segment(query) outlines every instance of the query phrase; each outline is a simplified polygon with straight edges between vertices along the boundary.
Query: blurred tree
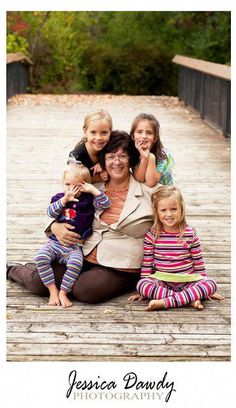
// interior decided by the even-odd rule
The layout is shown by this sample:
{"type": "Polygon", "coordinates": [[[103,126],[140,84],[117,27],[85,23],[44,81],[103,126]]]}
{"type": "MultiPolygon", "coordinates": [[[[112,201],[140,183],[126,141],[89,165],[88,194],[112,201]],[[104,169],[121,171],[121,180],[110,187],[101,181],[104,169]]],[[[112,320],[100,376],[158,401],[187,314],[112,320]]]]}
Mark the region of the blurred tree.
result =
{"type": "Polygon", "coordinates": [[[135,94],[158,94],[175,95],[177,91],[177,71],[171,60],[176,53],[225,64],[230,64],[230,12],[148,12],[134,11],[130,12],[98,11],[65,12],[59,11],[52,12],[40,11],[32,12],[7,12],[8,50],[24,50],[30,53],[34,63],[33,78],[33,91],[38,92],[63,93],[90,92],[124,93],[135,94]]]}

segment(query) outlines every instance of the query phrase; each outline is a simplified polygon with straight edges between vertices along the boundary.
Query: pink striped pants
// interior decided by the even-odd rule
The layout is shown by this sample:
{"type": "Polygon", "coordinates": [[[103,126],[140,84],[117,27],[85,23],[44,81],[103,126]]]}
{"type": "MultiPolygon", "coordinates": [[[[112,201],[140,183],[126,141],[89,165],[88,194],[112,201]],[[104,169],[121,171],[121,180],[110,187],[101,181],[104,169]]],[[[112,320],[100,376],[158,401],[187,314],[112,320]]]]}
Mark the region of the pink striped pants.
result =
{"type": "Polygon", "coordinates": [[[190,303],[194,301],[202,299],[207,298],[217,291],[217,287],[216,282],[211,278],[206,277],[198,281],[191,282],[178,284],[169,282],[160,281],[154,278],[143,278],[138,281],[137,286],[137,290],[139,294],[146,298],[153,299],[164,299],[166,309],[167,308],[176,307],[180,307],[190,303]]]}

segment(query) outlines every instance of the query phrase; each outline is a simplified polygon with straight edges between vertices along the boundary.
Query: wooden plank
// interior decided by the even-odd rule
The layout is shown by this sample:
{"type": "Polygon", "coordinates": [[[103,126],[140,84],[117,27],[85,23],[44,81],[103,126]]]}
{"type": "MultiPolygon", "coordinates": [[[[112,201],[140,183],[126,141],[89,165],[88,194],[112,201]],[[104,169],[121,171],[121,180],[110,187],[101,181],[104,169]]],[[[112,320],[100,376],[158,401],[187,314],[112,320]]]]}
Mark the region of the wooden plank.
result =
{"type": "Polygon", "coordinates": [[[8,331],[12,336],[15,332],[15,338],[18,342],[18,333],[42,333],[61,333],[65,332],[72,333],[100,333],[98,332],[107,333],[122,333],[131,334],[129,333],[141,334],[148,333],[153,335],[156,334],[168,333],[170,334],[175,333],[179,334],[183,333],[194,334],[198,335],[202,334],[206,335],[211,334],[221,334],[230,335],[231,330],[229,325],[225,324],[212,323],[211,325],[201,323],[197,324],[193,323],[182,323],[173,325],[173,324],[166,323],[161,325],[156,323],[148,323],[144,324],[138,322],[134,324],[129,322],[115,324],[108,322],[100,322],[98,319],[98,322],[80,322],[76,324],[73,322],[66,322],[54,323],[54,324],[42,322],[36,323],[27,323],[20,321],[7,323],[8,331]]]}
{"type": "Polygon", "coordinates": [[[82,345],[86,344],[88,348],[95,343],[105,346],[118,344],[126,346],[128,345],[132,345],[136,348],[137,347],[153,345],[157,345],[158,349],[162,345],[177,346],[181,345],[200,346],[214,346],[216,342],[220,346],[226,345],[230,346],[230,335],[204,334],[199,335],[197,334],[178,334],[174,333],[170,334],[156,334],[154,338],[153,334],[123,333],[76,333],[65,331],[67,332],[41,333],[40,338],[39,338],[38,333],[18,333],[17,340],[15,338],[15,333],[8,333],[7,340],[8,344],[31,344],[32,348],[34,344],[48,345],[51,344],[82,345]]]}
{"type": "MultiPolygon", "coordinates": [[[[97,313],[103,313],[109,310],[113,310],[114,313],[122,311],[129,312],[130,310],[135,311],[141,311],[148,301],[147,300],[140,302],[128,302],[128,294],[126,297],[122,297],[117,303],[113,300],[109,301],[109,308],[106,304],[97,304],[96,307],[93,305],[88,305],[74,300],[73,306],[65,311],[67,313],[73,313],[81,311],[84,313],[92,313],[96,310],[97,313]]],[[[25,296],[25,292],[21,294],[23,295],[16,298],[7,297],[7,304],[9,307],[13,307],[20,310],[25,308],[34,310],[36,307],[40,312],[43,308],[46,311],[57,311],[63,309],[60,307],[51,306],[47,305],[48,297],[42,298],[35,296],[34,297],[30,296],[25,296]]],[[[221,302],[204,300],[205,311],[209,311],[215,307],[219,308],[219,305],[221,310],[228,309],[230,303],[228,299],[221,302]]],[[[192,313],[193,309],[187,306],[180,310],[187,312],[192,313]]],[[[174,312],[179,313],[177,308],[171,311],[174,312]]],[[[166,313],[170,312],[167,309],[165,312],[166,313]]]]}
{"type": "Polygon", "coordinates": [[[76,344],[44,344],[36,343],[32,345],[23,343],[8,343],[8,354],[26,355],[29,354],[37,356],[47,355],[54,356],[66,354],[69,356],[73,355],[78,357],[82,355],[99,356],[157,356],[164,356],[173,357],[183,355],[187,358],[194,356],[204,357],[213,356],[228,357],[230,352],[230,347],[224,344],[200,345],[197,347],[190,345],[169,345],[151,345],[148,346],[140,344],[133,345],[127,344],[119,344],[119,343],[110,345],[93,343],[90,348],[89,345],[83,344],[78,345],[76,344]]]}
{"type": "Polygon", "coordinates": [[[39,311],[18,310],[12,309],[14,310],[8,310],[6,318],[12,322],[23,322],[26,320],[30,323],[43,322],[52,324],[56,321],[60,319],[61,322],[75,322],[75,324],[83,323],[87,321],[94,322],[107,323],[109,322],[114,324],[125,323],[129,320],[132,320],[133,324],[140,323],[140,319],[143,324],[151,323],[164,324],[168,323],[173,324],[193,323],[198,324],[222,324],[220,325],[230,324],[230,318],[227,314],[221,313],[216,315],[215,311],[210,314],[202,313],[195,311],[191,310],[191,313],[182,312],[178,313],[162,311],[155,313],[131,313],[125,317],[123,313],[103,313],[97,316],[96,313],[87,315],[79,313],[69,313],[61,311],[55,312],[51,310],[38,312],[39,311]]]}
{"type": "MultiPolygon", "coordinates": [[[[95,362],[116,362],[114,361],[123,362],[152,362],[185,362],[191,360],[193,362],[206,361],[206,357],[199,356],[195,356],[187,357],[183,355],[171,357],[167,356],[144,356],[113,356],[95,356],[97,357],[86,355],[80,356],[62,355],[52,356],[50,355],[42,356],[28,355],[24,355],[24,362],[50,361],[57,362],[95,362]]],[[[207,356],[207,361],[215,362],[219,361],[224,362],[230,361],[230,356],[207,356]]],[[[7,362],[22,362],[22,355],[10,355],[10,353],[7,357],[7,362]]]]}

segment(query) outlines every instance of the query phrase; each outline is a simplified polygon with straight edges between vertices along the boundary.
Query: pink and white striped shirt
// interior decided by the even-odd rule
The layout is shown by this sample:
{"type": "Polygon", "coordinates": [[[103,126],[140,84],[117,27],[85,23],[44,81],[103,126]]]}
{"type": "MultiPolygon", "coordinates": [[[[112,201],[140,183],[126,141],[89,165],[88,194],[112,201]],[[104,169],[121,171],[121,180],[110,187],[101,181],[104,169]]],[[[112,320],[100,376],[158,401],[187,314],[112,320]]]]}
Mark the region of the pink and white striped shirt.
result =
{"type": "Polygon", "coordinates": [[[187,274],[201,274],[203,277],[206,276],[206,272],[199,239],[194,228],[187,226],[181,239],[179,241],[179,233],[168,233],[164,231],[160,233],[159,237],[155,238],[155,235],[152,229],[148,230],[144,239],[144,255],[141,270],[141,278],[147,277],[147,276],[156,272],[187,274]]]}

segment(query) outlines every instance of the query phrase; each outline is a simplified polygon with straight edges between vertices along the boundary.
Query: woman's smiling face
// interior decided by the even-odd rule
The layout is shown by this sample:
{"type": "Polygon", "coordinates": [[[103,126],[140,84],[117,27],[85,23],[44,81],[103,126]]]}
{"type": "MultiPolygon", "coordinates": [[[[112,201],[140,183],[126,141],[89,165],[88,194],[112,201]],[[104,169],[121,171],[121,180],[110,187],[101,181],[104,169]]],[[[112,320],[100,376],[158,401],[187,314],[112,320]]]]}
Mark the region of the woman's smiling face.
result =
{"type": "Polygon", "coordinates": [[[118,181],[123,181],[128,178],[129,174],[129,158],[127,152],[126,152],[121,148],[120,148],[114,152],[110,152],[105,155],[105,162],[106,170],[109,175],[111,179],[118,181]]]}

